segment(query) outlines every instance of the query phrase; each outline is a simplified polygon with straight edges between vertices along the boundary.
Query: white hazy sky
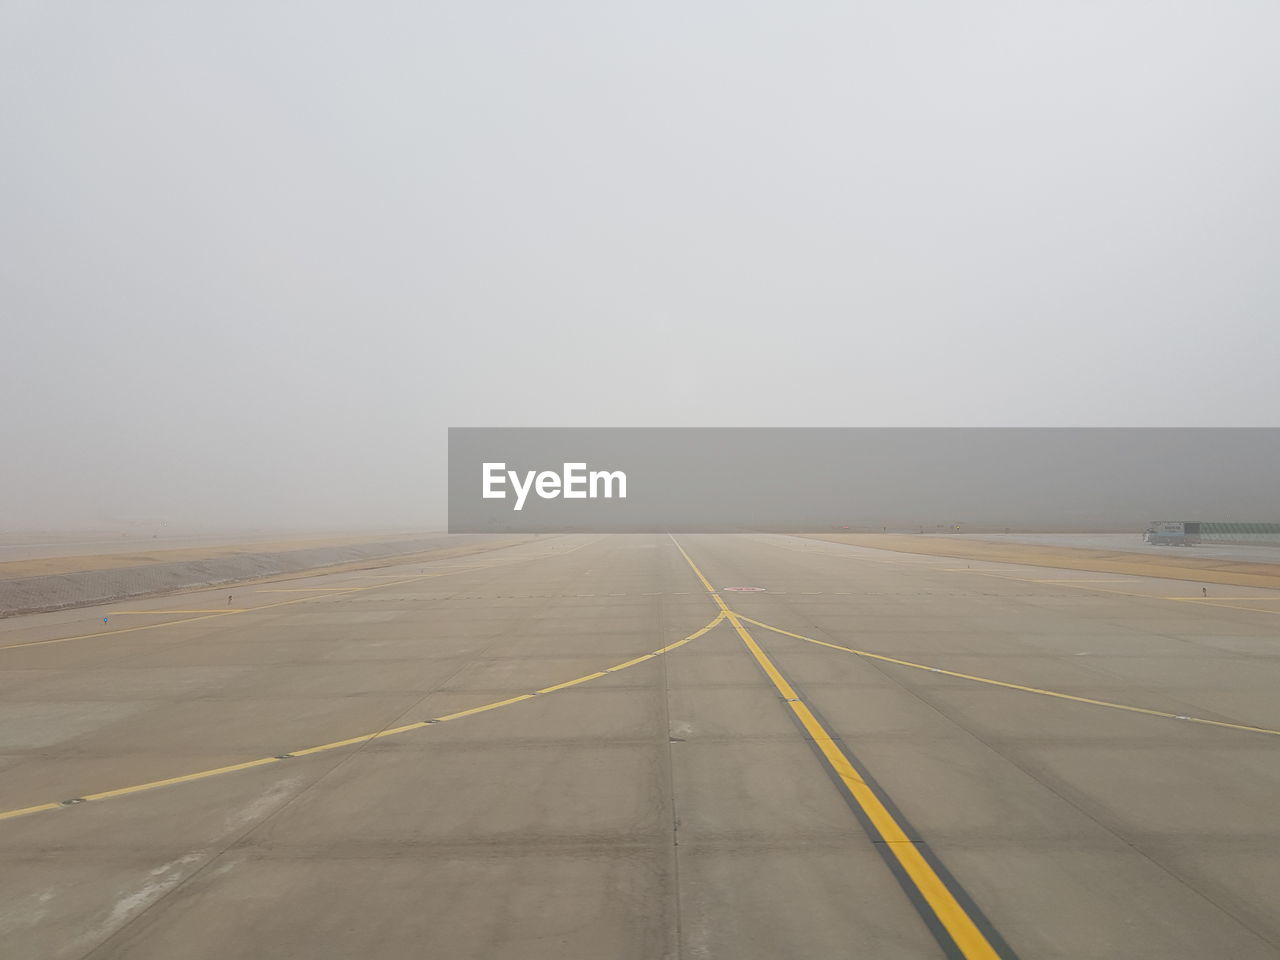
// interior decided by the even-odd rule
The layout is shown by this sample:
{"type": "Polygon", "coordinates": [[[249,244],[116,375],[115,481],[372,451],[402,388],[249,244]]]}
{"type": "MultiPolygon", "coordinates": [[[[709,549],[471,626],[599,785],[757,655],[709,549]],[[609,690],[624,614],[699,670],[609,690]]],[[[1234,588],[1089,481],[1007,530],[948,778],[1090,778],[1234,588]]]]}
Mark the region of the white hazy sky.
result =
{"type": "Polygon", "coordinates": [[[0,6],[0,457],[0,530],[163,516],[178,526],[423,525],[439,520],[447,425],[1276,426],[1280,409],[1279,6],[1260,2],[580,2],[0,2],[0,6]]]}

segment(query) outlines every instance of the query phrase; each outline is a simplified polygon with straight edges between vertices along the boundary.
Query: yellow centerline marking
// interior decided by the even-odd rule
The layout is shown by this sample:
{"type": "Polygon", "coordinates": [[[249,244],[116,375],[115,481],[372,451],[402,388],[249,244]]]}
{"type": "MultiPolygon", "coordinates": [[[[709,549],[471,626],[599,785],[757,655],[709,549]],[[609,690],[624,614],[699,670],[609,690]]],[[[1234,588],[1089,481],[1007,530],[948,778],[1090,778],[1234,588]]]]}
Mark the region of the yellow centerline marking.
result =
{"type": "Polygon", "coordinates": [[[44,803],[38,805],[7,811],[0,814],[0,820],[7,819],[50,810],[58,809],[63,805],[60,803],[44,803]]]}
{"type": "Polygon", "coordinates": [[[426,720],[402,725],[323,744],[292,750],[277,756],[265,757],[225,766],[79,796],[72,801],[50,802],[0,812],[0,821],[36,813],[59,809],[69,805],[120,797],[158,788],[190,782],[267,765],[423,729],[429,725],[453,721],[529,700],[595,679],[656,658],[708,633],[726,619],[725,613],[720,613],[714,619],[688,636],[651,652],[593,674],[541,689],[535,693],[527,693],[426,720]]]}
{"type": "MultiPolygon", "coordinates": [[[[1224,609],[1280,615],[1280,610],[1239,606],[1234,604],[1216,602],[1221,598],[1189,597],[1175,597],[1138,593],[1130,591],[1112,590],[1089,585],[1095,582],[1118,582],[1114,580],[1098,581],[1076,579],[1049,581],[1016,576],[989,570],[981,570],[966,568],[944,568],[943,572],[960,572],[1017,582],[1042,583],[1062,587],[1073,587],[1084,590],[1147,600],[1193,600],[1202,605],[1220,607],[1224,609]]],[[[1246,598],[1224,598],[1265,601],[1280,598],[1266,597],[1248,597],[1246,598]]],[[[1145,579],[1171,579],[1154,576],[1145,579]]],[[[995,564],[999,561],[983,561],[995,564]]],[[[1264,586],[1257,589],[1272,589],[1264,586]]]]}
{"type": "MultiPolygon", "coordinates": [[[[1206,606],[1213,606],[1225,609],[1273,614],[1280,614],[1280,610],[1240,606],[1228,603],[1221,603],[1209,598],[1185,598],[1193,600],[1199,605],[1206,606]]],[[[1273,599],[1271,598],[1255,598],[1258,599],[1273,599]]]]}
{"type": "Polygon", "coordinates": [[[436,718],[437,722],[444,722],[477,714],[534,698],[534,694],[523,694],[508,699],[487,704],[436,718]]]}
{"type": "MultiPolygon", "coordinates": [[[[267,603],[251,608],[219,609],[214,613],[165,622],[120,628],[86,634],[9,644],[0,646],[1,651],[111,636],[197,622],[218,617],[278,608],[282,606],[322,599],[316,596],[305,596],[297,598],[267,603]]],[[[323,588],[327,592],[362,592],[418,582],[422,580],[457,575],[465,571],[451,569],[413,576],[389,582],[360,587],[336,588],[323,588]]],[[[489,565],[490,567],[506,565],[500,561],[489,565]]],[[[584,544],[564,553],[580,549],[584,544]]],[[[320,573],[314,576],[336,575],[320,573]]],[[[205,592],[206,588],[190,592],[205,592]]],[[[509,562],[525,562],[518,560],[509,562]]]]}
{"type": "MultiPolygon", "coordinates": [[[[974,569],[970,566],[962,567],[931,566],[940,572],[957,572],[988,576],[1012,581],[1073,587],[1090,591],[1143,599],[1177,600],[1193,599],[1209,606],[1219,606],[1225,609],[1272,614],[1280,614],[1278,610],[1238,606],[1214,601],[1223,598],[1167,597],[1089,586],[1094,583],[1115,583],[1162,579],[1196,582],[1193,578],[1153,574],[1129,576],[1120,573],[1104,579],[1076,577],[1068,578],[1033,578],[1017,576],[990,570],[974,569]]],[[[887,560],[855,555],[825,554],[821,551],[800,550],[781,544],[774,544],[779,548],[808,555],[824,556],[829,558],[880,564],[897,564],[918,562],[887,560]]],[[[998,560],[983,558],[972,561],[1005,567],[1030,566],[1049,566],[1014,560],[998,560]]],[[[872,547],[861,545],[819,540],[858,549],[879,550],[898,552],[886,547],[872,547]]],[[[1231,584],[1208,578],[1201,581],[1221,586],[1231,584]]],[[[1264,597],[1226,598],[1227,599],[1268,600],[1279,598],[1264,597]]],[[[1257,589],[1274,590],[1274,587],[1258,586],[1257,589]]],[[[938,562],[948,562],[953,557],[938,562]]]]}
{"type": "Polygon", "coordinates": [[[606,671],[601,671],[541,689],[535,692],[539,694],[549,693],[592,680],[605,675],[606,671]]]}
{"type": "MultiPolygon", "coordinates": [[[[0,651],[89,639],[192,623],[219,617],[277,608],[283,606],[319,599],[313,596],[305,596],[288,600],[269,603],[250,608],[234,608],[227,610],[220,609],[215,613],[181,619],[79,635],[18,643],[0,646],[0,651]]],[[[446,575],[445,573],[432,573],[390,583],[364,587],[343,588],[343,592],[354,592],[400,585],[446,575]]]]}
{"type": "Polygon", "coordinates": [[[110,636],[196,622],[211,619],[215,617],[232,615],[232,611],[220,611],[218,613],[138,626],[128,627],[88,634],[17,643],[0,646],[0,650],[8,650],[67,642],[78,640],[110,636]]]}
{"type": "Polygon", "coordinates": [[[1106,583],[1129,582],[1140,582],[1141,578],[1123,577],[1115,577],[1113,578],[1099,578],[1095,579],[1085,578],[1064,578],[1046,579],[1040,578],[1027,580],[1027,582],[1040,583],[1106,583]]]}
{"type": "Polygon", "coordinates": [[[368,589],[367,587],[312,587],[310,588],[260,589],[255,592],[262,593],[290,593],[313,592],[351,592],[368,589]]]}
{"type": "Polygon", "coordinates": [[[1211,598],[1201,596],[1199,597],[1193,596],[1172,596],[1160,597],[1162,599],[1203,603],[1214,600],[1236,600],[1266,602],[1269,601],[1280,601],[1280,596],[1246,596],[1234,597],[1228,596],[1224,597],[1220,596],[1211,598]]]}
{"type": "MultiPolygon", "coordinates": [[[[242,770],[278,762],[275,757],[254,760],[151,782],[84,795],[81,799],[87,802],[112,798],[142,791],[181,783],[185,783],[218,775],[242,770]]],[[[0,819],[4,819],[6,814],[0,814],[0,819]]]]}
{"type": "Polygon", "coordinates": [[[779,634],[870,659],[980,683],[1054,698],[1152,716],[1257,733],[1280,736],[1280,730],[1194,717],[1080,696],[963,673],[852,648],[795,633],[743,616],[744,621],[779,634]]]}
{"type": "Polygon", "coordinates": [[[233,613],[242,613],[254,608],[231,608],[200,609],[162,610],[118,611],[110,611],[108,616],[156,615],[233,613]]]}
{"type": "MultiPolygon", "coordinates": [[[[742,617],[743,621],[780,634],[868,658],[972,681],[1081,703],[1229,729],[1280,736],[1280,730],[1194,717],[1084,697],[962,673],[855,649],[793,633],[747,617],[742,617]]],[[[1280,600],[1280,596],[1219,597],[1171,596],[1152,595],[1087,586],[1094,583],[1139,582],[1152,579],[1169,579],[1154,575],[1147,577],[1124,577],[1119,575],[1105,579],[1077,578],[1032,579],[989,570],[977,570],[966,568],[943,568],[943,572],[964,572],[1013,581],[1066,586],[1085,584],[1081,589],[1142,599],[1186,602],[1229,609],[1276,614],[1280,611],[1261,608],[1253,608],[1218,602],[1222,600],[1255,600],[1263,602],[1280,600]]],[[[877,563],[898,562],[851,556],[842,559],[858,560],[863,559],[877,563]]],[[[982,562],[1011,566],[1018,565],[1013,561],[986,561],[982,562]]]]}
{"type": "Polygon", "coordinates": [[[1045,569],[1148,579],[1162,579],[1280,590],[1280,577],[1271,571],[1251,572],[1239,568],[1251,566],[1250,562],[1220,558],[1177,558],[1168,555],[1045,545],[1002,545],[991,542],[967,541],[975,547],[983,549],[956,550],[964,545],[953,540],[949,545],[941,541],[909,535],[875,536],[876,544],[832,538],[828,535],[815,534],[801,536],[827,543],[910,556],[923,556],[951,563],[952,569],[961,570],[959,562],[1031,567],[1045,569]],[[1194,566],[1195,560],[1209,561],[1214,566],[1194,566]],[[891,547],[886,541],[896,541],[891,547]]]}
{"type": "MultiPolygon", "coordinates": [[[[1084,590],[1143,599],[1178,600],[1197,600],[1203,605],[1220,607],[1224,609],[1280,615],[1280,610],[1238,606],[1234,604],[1215,602],[1220,599],[1265,601],[1280,598],[1266,597],[1219,598],[1173,597],[1159,596],[1088,586],[1094,583],[1140,582],[1144,580],[1175,580],[1187,582],[1197,582],[1194,578],[1152,573],[1133,577],[1117,572],[1114,576],[1103,579],[1077,577],[1067,578],[1028,578],[990,570],[974,569],[970,567],[931,567],[941,572],[957,572],[988,576],[1012,581],[1073,587],[1084,590]]],[[[774,544],[782,549],[809,555],[827,556],[831,558],[882,564],[896,564],[916,562],[879,559],[855,555],[825,554],[821,551],[800,550],[781,544],[774,544]]],[[[1052,566],[1047,564],[1037,564],[1022,560],[998,560],[983,558],[972,561],[1006,567],[1029,566],[1052,566]]],[[[818,540],[859,549],[882,550],[889,552],[903,552],[884,547],[872,547],[856,544],[845,544],[840,541],[818,540]]],[[[1200,582],[1219,585],[1236,585],[1209,577],[1200,582]]],[[[1273,590],[1277,588],[1260,585],[1256,589],[1273,590]]],[[[955,558],[945,558],[937,562],[953,562],[955,558]]],[[[1082,573],[1095,572],[1081,569],[1082,573]]]]}
{"type": "Polygon", "coordinates": [[[859,775],[853,763],[742,624],[742,619],[729,608],[679,543],[672,537],[672,541],[717,605],[723,618],[728,621],[821,752],[848,792],[884,841],[924,902],[966,960],[999,960],[1001,956],[954,894],[873,789],[859,775]]]}
{"type": "Polygon", "coordinates": [[[618,665],[608,668],[609,672],[620,670],[644,661],[653,658],[654,654],[647,654],[642,656],[618,665]]]}

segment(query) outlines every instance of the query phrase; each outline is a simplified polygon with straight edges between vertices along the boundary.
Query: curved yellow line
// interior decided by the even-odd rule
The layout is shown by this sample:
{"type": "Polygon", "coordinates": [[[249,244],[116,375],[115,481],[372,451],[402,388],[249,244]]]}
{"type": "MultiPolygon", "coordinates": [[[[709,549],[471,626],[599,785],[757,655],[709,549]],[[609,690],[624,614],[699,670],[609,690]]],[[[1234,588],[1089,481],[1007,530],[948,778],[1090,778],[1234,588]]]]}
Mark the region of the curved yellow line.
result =
{"type": "Polygon", "coordinates": [[[1124,704],[1079,696],[958,672],[843,646],[790,632],[740,615],[740,619],[767,630],[797,639],[871,659],[976,682],[1054,698],[1164,718],[1181,720],[1188,722],[1270,735],[1280,736],[1280,730],[1182,715],[1124,704]]]}
{"type": "Polygon", "coordinates": [[[528,700],[604,676],[661,656],[705,635],[726,619],[723,612],[701,628],[688,636],[644,655],[595,673],[541,689],[537,692],[524,694],[457,712],[324,744],[293,750],[277,756],[260,758],[226,766],[80,796],[72,800],[46,803],[0,812],[0,821],[83,803],[114,798],[159,788],[208,778],[362,743],[421,729],[429,725],[448,722],[528,700]]]}

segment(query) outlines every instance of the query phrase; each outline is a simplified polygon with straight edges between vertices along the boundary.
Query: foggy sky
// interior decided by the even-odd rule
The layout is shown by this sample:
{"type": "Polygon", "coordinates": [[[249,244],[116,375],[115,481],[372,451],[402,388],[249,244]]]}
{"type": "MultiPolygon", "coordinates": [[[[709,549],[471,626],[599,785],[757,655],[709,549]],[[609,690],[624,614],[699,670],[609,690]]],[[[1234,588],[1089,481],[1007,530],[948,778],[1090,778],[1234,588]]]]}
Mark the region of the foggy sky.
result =
{"type": "Polygon", "coordinates": [[[443,523],[447,426],[1275,426],[1280,405],[1280,272],[1276,268],[1280,8],[1272,3],[563,3],[70,3],[0,2],[0,457],[0,530],[98,526],[112,518],[165,517],[177,526],[424,526],[443,523]]]}

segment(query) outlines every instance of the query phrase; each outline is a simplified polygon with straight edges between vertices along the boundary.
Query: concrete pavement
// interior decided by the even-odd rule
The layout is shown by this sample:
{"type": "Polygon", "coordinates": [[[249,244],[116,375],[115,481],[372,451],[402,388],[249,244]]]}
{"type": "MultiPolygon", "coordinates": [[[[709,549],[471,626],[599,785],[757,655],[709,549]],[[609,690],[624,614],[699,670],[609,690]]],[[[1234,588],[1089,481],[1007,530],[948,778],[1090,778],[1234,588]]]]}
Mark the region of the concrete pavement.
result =
{"type": "Polygon", "coordinates": [[[1278,591],[1239,588],[1244,599],[1197,603],[1185,583],[912,555],[781,536],[685,536],[679,544],[797,697],[785,697],[670,538],[564,536],[467,557],[241,588],[229,613],[224,590],[0,622],[0,812],[29,811],[0,821],[0,936],[6,956],[39,958],[498,957],[614,958],[943,957],[946,939],[929,926],[930,891],[902,876],[796,716],[798,700],[877,787],[877,794],[1002,955],[1026,957],[1280,957],[1280,830],[1273,815],[1280,782],[1278,591]],[[893,658],[872,660],[811,639],[893,658]]]}

